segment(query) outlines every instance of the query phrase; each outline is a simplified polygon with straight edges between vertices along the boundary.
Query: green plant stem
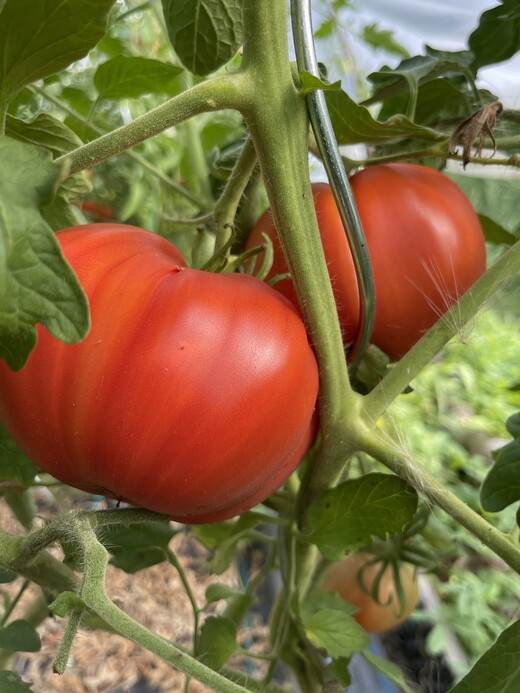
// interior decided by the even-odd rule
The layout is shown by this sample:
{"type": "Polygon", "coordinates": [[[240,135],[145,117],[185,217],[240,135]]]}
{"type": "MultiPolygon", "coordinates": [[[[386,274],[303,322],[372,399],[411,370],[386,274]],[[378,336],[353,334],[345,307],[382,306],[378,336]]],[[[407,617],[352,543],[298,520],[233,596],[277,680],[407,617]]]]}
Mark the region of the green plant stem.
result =
{"type": "Polygon", "coordinates": [[[226,245],[232,232],[238,206],[255,168],[257,161],[256,151],[252,140],[248,137],[245,142],[232,172],[220,197],[215,206],[213,217],[216,229],[215,253],[226,245]]]}
{"type": "Polygon", "coordinates": [[[56,164],[70,162],[70,174],[89,168],[146,140],[200,113],[238,107],[243,102],[243,88],[241,75],[227,75],[202,82],[178,95],[125,125],[56,159],[56,164]]]}
{"type": "Polygon", "coordinates": [[[363,450],[381,462],[396,474],[405,480],[429,501],[442,509],[499,556],[514,570],[520,574],[520,549],[504,534],[490,524],[456,496],[434,477],[420,467],[403,451],[399,449],[393,441],[386,440],[381,432],[373,430],[366,435],[360,444],[363,450]]]}
{"type": "Polygon", "coordinates": [[[27,530],[32,529],[36,511],[36,507],[32,493],[30,489],[27,489],[22,492],[6,490],[3,494],[3,498],[20,524],[27,530]]]}
{"type": "Polygon", "coordinates": [[[45,551],[30,556],[31,560],[27,562],[22,561],[22,550],[26,539],[22,536],[15,536],[0,530],[0,566],[17,573],[55,594],[61,591],[76,590],[79,585],[78,576],[68,567],[45,551]]]}
{"type": "MultiPolygon", "coordinates": [[[[143,157],[136,152],[131,150],[124,153],[130,158],[172,189],[193,204],[196,208],[200,210],[200,200],[193,194],[143,157]]],[[[87,127],[97,135],[102,135],[106,134],[100,127],[90,122],[79,113],[43,89],[33,84],[30,88],[32,92],[38,94],[62,111],[87,127]]]]}
{"type": "Polygon", "coordinates": [[[243,68],[245,76],[246,104],[243,113],[256,149],[272,212],[318,359],[320,371],[321,398],[320,419],[323,443],[312,472],[308,477],[302,501],[304,505],[337,477],[344,462],[343,442],[347,417],[358,405],[358,398],[350,386],[338,318],[318,229],[310,185],[307,153],[308,121],[305,99],[298,94],[292,78],[286,33],[287,9],[285,2],[265,0],[245,0],[244,5],[244,24],[255,28],[244,45],[243,68]],[[269,94],[269,99],[258,98],[259,94],[269,94]]]}
{"type": "Polygon", "coordinates": [[[56,656],[53,665],[53,670],[55,673],[62,674],[65,672],[70,655],[74,639],[77,634],[82,618],[84,611],[82,608],[76,608],[68,616],[68,620],[65,632],[60,642],[56,656]]]}
{"type": "Polygon", "coordinates": [[[188,579],[182,566],[178,560],[173,550],[167,549],[166,554],[170,563],[176,570],[180,579],[192,608],[193,616],[193,626],[194,630],[193,639],[193,650],[196,655],[198,652],[198,639],[199,617],[200,611],[194,594],[188,579]]]}
{"type": "Polygon", "coordinates": [[[81,596],[86,606],[96,613],[122,636],[144,647],[184,673],[195,678],[211,690],[223,693],[245,693],[248,689],[236,684],[192,657],[164,639],[156,635],[127,615],[108,598],[105,589],[105,575],[108,562],[108,552],[99,542],[87,518],[77,518],[73,521],[76,525],[76,531],[80,535],[84,550],[85,566],[84,580],[81,591],[81,596]]]}
{"type": "Polygon", "coordinates": [[[11,601],[5,611],[2,618],[0,620],[0,627],[4,626],[13,612],[30,583],[30,581],[26,579],[22,584],[17,594],[11,601]]]}
{"type": "Polygon", "coordinates": [[[200,137],[200,132],[198,124],[192,120],[187,120],[182,126],[186,138],[187,144],[186,152],[188,161],[187,168],[189,172],[189,177],[190,187],[194,187],[196,196],[201,200],[203,208],[210,208],[214,202],[209,179],[209,169],[203,149],[200,137]]]}
{"type": "MultiPolygon", "coordinates": [[[[452,153],[448,151],[448,138],[430,147],[413,151],[399,152],[376,157],[369,157],[365,159],[355,160],[345,157],[343,159],[345,167],[348,171],[361,167],[373,165],[413,159],[436,158],[463,162],[463,155],[456,153],[452,153]]],[[[469,163],[478,165],[493,166],[505,166],[520,167],[520,157],[514,154],[509,157],[470,156],[469,163]]],[[[503,146],[514,147],[518,138],[506,138],[503,146]]],[[[317,150],[313,148],[312,152],[319,156],[317,150]]],[[[499,142],[497,139],[497,147],[500,148],[499,142]]]]}
{"type": "MultiPolygon", "coordinates": [[[[21,618],[26,621],[35,628],[43,622],[46,617],[50,615],[49,609],[44,595],[41,591],[35,598],[33,602],[29,604],[21,618]]],[[[0,648],[0,670],[4,670],[10,667],[10,664],[16,653],[12,650],[8,650],[0,648]]]]}
{"type": "Polygon", "coordinates": [[[502,289],[516,276],[520,275],[520,242],[517,242],[501,256],[471,288],[417,343],[388,373],[378,385],[364,398],[363,410],[368,422],[374,422],[380,417],[418,374],[446,344],[458,332],[477,315],[478,310],[488,303],[498,291],[502,289]]]}

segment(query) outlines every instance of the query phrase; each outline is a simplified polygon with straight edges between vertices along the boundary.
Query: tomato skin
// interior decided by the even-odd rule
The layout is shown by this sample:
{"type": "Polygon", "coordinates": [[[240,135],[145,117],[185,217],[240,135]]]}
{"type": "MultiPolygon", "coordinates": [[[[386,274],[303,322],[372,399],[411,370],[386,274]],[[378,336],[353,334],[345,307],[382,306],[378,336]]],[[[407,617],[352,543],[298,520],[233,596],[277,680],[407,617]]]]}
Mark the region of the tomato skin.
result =
{"type": "MultiPolygon", "coordinates": [[[[355,174],[350,181],[364,230],[373,268],[376,298],[374,326],[371,342],[395,361],[403,356],[436,321],[484,273],[486,265],[485,240],[476,214],[463,192],[445,175],[431,168],[414,164],[390,163],[371,166],[355,174]]],[[[319,226],[332,283],[339,301],[338,312],[346,344],[354,340],[359,317],[359,294],[347,240],[338,214],[323,213],[323,209],[335,204],[331,190],[319,183],[319,201],[316,205],[319,226]]],[[[262,241],[254,229],[252,246],[262,241]]]]}
{"type": "Polygon", "coordinates": [[[398,359],[412,347],[419,339],[467,290],[486,270],[486,253],[485,242],[478,218],[469,201],[459,187],[443,174],[433,169],[418,165],[394,163],[371,167],[354,175],[350,182],[364,228],[372,260],[376,289],[376,313],[372,342],[394,359],[398,359]]]}
{"type": "MultiPolygon", "coordinates": [[[[354,263],[331,188],[326,183],[313,183],[312,192],[323,246],[338,312],[344,344],[349,344],[355,340],[358,329],[360,310],[359,295],[354,263]]],[[[267,208],[253,228],[247,242],[247,249],[264,244],[263,234],[267,235],[273,243],[274,257],[271,269],[266,279],[287,273],[288,269],[280,242],[277,235],[271,210],[267,208]]],[[[299,304],[294,286],[290,277],[276,283],[274,287],[299,308],[299,304]]],[[[256,261],[256,269],[261,266],[261,258],[256,261]]]]}
{"type": "Polygon", "coordinates": [[[72,346],[63,344],[38,325],[38,343],[24,368],[15,374],[0,362],[0,419],[20,446],[46,471],[73,487],[118,498],[192,524],[229,518],[266,499],[293,472],[311,443],[315,432],[313,415],[318,389],[317,365],[301,319],[290,303],[259,280],[243,275],[219,275],[186,268],[181,254],[162,237],[130,226],[103,223],[77,227],[59,232],[56,237],[89,298],[93,328],[83,342],[72,346]]]}
{"type": "MultiPolygon", "coordinates": [[[[319,587],[323,589],[337,592],[343,600],[358,607],[358,611],[353,614],[354,619],[369,633],[380,633],[388,631],[406,620],[419,603],[419,590],[417,578],[411,565],[402,562],[399,567],[399,574],[406,601],[406,606],[402,609],[399,601],[391,568],[387,567],[380,582],[378,597],[380,603],[376,602],[369,593],[365,593],[358,582],[358,573],[372,557],[371,553],[359,552],[351,554],[345,559],[331,564],[327,569],[319,587]]],[[[363,583],[369,592],[381,568],[381,563],[375,563],[363,569],[362,578],[363,583]]]]}

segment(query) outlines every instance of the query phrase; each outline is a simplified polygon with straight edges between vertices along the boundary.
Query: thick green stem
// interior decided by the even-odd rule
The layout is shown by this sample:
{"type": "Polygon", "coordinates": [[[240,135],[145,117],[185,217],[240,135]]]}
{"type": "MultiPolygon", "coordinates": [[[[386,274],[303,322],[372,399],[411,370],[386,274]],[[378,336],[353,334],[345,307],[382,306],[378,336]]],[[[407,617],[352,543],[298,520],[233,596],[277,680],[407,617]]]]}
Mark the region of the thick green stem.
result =
{"type": "Polygon", "coordinates": [[[491,525],[462,501],[458,498],[433,476],[420,467],[391,441],[387,441],[379,431],[372,430],[366,434],[360,444],[361,449],[383,463],[396,474],[405,480],[429,501],[442,509],[475,536],[486,546],[496,553],[500,557],[513,569],[520,574],[520,550],[507,536],[491,525]]]}
{"type": "Polygon", "coordinates": [[[200,137],[200,132],[197,123],[192,120],[188,120],[183,125],[183,131],[186,137],[188,165],[190,187],[194,188],[197,196],[200,198],[202,207],[206,209],[212,207],[213,199],[209,178],[209,170],[203,149],[200,137]]]}
{"type": "Polygon", "coordinates": [[[181,650],[171,643],[148,630],[126,614],[109,599],[105,591],[105,574],[108,562],[108,552],[98,541],[94,531],[90,525],[88,518],[77,518],[76,530],[81,539],[84,550],[85,566],[84,582],[81,591],[81,596],[86,606],[96,613],[122,636],[144,647],[187,675],[192,676],[205,685],[211,690],[224,693],[245,693],[248,689],[236,684],[181,650]]]}
{"type": "Polygon", "coordinates": [[[133,121],[57,159],[57,163],[70,162],[70,174],[89,168],[146,140],[198,114],[229,108],[237,108],[242,104],[243,92],[241,74],[228,75],[203,82],[185,91],[133,121]]]}
{"type": "Polygon", "coordinates": [[[517,242],[495,262],[495,263],[473,286],[419,341],[388,373],[385,377],[364,399],[363,407],[365,414],[370,421],[376,421],[387,409],[397,397],[455,334],[459,333],[464,326],[475,317],[479,310],[490,301],[494,295],[520,273],[520,242],[517,242]]]}
{"type": "Polygon", "coordinates": [[[0,566],[17,573],[55,594],[62,591],[78,589],[79,583],[78,576],[67,566],[49,554],[43,551],[36,555],[32,554],[30,562],[25,562],[21,559],[25,537],[12,535],[0,530],[0,566]]]}
{"type": "MultiPolygon", "coordinates": [[[[162,182],[173,189],[183,197],[191,202],[196,208],[200,209],[200,200],[188,190],[174,180],[135,151],[127,151],[126,155],[132,159],[142,167],[148,171],[162,182]]],[[[104,131],[99,127],[93,123],[88,122],[86,118],[63,102],[39,87],[34,85],[29,88],[36,94],[38,94],[59,109],[84,125],[97,135],[105,135],[104,131]]]]}
{"type": "Polygon", "coordinates": [[[299,95],[294,84],[289,60],[286,28],[287,24],[287,3],[283,0],[247,0],[244,4],[244,24],[255,28],[244,45],[243,68],[246,76],[245,87],[248,91],[243,113],[256,149],[274,219],[314,345],[320,368],[321,399],[320,420],[323,439],[322,448],[304,496],[307,500],[335,480],[344,462],[343,447],[344,423],[349,413],[358,406],[357,397],[350,386],[337,313],[317,224],[310,184],[307,153],[308,121],[305,99],[299,95]],[[258,94],[269,94],[269,99],[258,98],[258,94]]]}

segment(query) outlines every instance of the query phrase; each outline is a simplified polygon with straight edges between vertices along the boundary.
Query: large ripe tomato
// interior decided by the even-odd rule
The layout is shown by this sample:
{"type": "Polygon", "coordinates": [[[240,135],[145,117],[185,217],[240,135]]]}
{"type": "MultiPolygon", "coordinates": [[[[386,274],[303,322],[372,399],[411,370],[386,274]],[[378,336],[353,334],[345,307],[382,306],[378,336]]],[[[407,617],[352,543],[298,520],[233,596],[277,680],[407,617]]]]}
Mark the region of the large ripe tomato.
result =
{"type": "MultiPolygon", "coordinates": [[[[478,218],[466,196],[447,176],[431,168],[410,164],[395,163],[373,166],[355,174],[350,181],[365,233],[373,267],[376,297],[376,308],[372,342],[394,359],[398,359],[412,347],[418,340],[485,271],[486,259],[485,242],[478,218]]],[[[359,298],[353,264],[345,234],[329,187],[318,183],[313,189],[319,226],[346,344],[354,339],[359,317],[359,298]]],[[[274,239],[275,231],[270,213],[266,212],[254,229],[248,242],[248,247],[261,244],[263,231],[274,239]]],[[[287,270],[277,242],[275,265],[269,277],[287,270]]],[[[281,283],[275,287],[295,300],[294,290],[281,283]]]]}
{"type": "Polygon", "coordinates": [[[374,600],[370,592],[382,567],[382,563],[368,563],[372,558],[371,554],[364,552],[350,554],[346,559],[330,564],[319,586],[323,589],[337,592],[342,599],[359,609],[352,615],[364,629],[371,633],[381,633],[389,630],[407,619],[417,605],[419,598],[418,582],[413,566],[402,562],[399,567],[399,575],[406,604],[401,604],[397,593],[392,569],[387,565],[379,584],[378,601],[374,600]]]}
{"type": "Polygon", "coordinates": [[[56,234],[64,254],[76,272],[90,301],[92,328],[86,339],[77,345],[64,345],[39,326],[37,345],[24,368],[15,374],[0,362],[0,419],[17,442],[43,469],[69,485],[124,500],[189,523],[218,521],[242,512],[268,497],[294,470],[309,447],[314,433],[313,417],[318,387],[317,365],[300,316],[286,299],[257,279],[237,274],[218,275],[186,268],[181,254],[163,238],[140,229],[116,224],[94,224],[67,229],[56,234]]]}

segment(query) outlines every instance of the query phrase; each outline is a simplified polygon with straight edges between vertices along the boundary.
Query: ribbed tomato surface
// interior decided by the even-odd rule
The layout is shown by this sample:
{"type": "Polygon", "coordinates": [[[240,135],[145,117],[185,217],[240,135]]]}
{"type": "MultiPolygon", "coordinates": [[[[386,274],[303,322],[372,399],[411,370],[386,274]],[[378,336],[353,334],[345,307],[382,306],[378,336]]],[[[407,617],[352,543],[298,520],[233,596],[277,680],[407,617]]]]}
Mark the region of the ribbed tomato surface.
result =
{"type": "Polygon", "coordinates": [[[299,314],[287,300],[254,277],[232,274],[217,275],[187,268],[181,254],[162,237],[134,227],[104,223],[77,227],[59,232],[56,237],[90,300],[92,328],[84,342],[71,346],[59,342],[44,329],[38,328],[38,343],[24,368],[16,374],[0,363],[0,419],[20,446],[46,471],[69,485],[124,500],[186,522],[209,522],[237,515],[269,496],[296,467],[314,438],[313,414],[318,390],[317,365],[299,314]]]}

